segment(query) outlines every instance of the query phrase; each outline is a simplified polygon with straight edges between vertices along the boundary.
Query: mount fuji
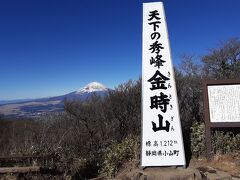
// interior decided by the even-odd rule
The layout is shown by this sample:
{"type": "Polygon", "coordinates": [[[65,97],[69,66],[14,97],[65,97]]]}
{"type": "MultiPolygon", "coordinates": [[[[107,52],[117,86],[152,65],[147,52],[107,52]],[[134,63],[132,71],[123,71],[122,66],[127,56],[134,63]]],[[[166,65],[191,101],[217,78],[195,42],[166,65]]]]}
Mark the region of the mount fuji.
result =
{"type": "Polygon", "coordinates": [[[78,90],[68,94],[66,94],[64,98],[66,98],[68,100],[77,100],[75,99],[85,100],[90,97],[94,94],[98,96],[104,97],[106,94],[110,89],[105,87],[105,86],[97,82],[93,82],[86,85],[86,86],[78,90]]]}
{"type": "Polygon", "coordinates": [[[80,100],[84,101],[91,97],[91,96],[96,95],[101,97],[105,97],[111,89],[108,88],[98,82],[91,82],[82,88],[78,90],[64,95],[45,98],[34,99],[26,100],[18,100],[4,101],[0,101],[1,102],[0,107],[0,114],[4,114],[7,117],[12,117],[16,118],[25,117],[38,117],[44,114],[52,112],[60,112],[64,110],[64,101],[67,100],[80,100]]]}

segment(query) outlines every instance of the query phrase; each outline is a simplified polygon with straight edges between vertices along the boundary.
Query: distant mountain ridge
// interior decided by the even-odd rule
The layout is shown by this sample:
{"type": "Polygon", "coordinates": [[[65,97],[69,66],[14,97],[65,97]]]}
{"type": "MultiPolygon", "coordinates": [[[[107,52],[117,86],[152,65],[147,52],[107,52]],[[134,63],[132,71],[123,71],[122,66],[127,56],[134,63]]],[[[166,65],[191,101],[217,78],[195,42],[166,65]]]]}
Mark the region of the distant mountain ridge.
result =
{"type": "Polygon", "coordinates": [[[32,99],[16,99],[12,100],[0,100],[0,105],[4,104],[17,103],[29,101],[34,100],[32,99]]]}
{"type": "Polygon", "coordinates": [[[41,115],[46,113],[63,111],[64,105],[64,100],[83,100],[83,101],[92,96],[93,94],[99,96],[103,97],[107,95],[107,93],[111,90],[100,83],[98,82],[92,82],[81,88],[78,90],[64,95],[51,97],[35,99],[16,100],[6,101],[0,101],[1,102],[0,107],[0,114],[3,114],[8,117],[36,117],[41,116],[41,115]]]}

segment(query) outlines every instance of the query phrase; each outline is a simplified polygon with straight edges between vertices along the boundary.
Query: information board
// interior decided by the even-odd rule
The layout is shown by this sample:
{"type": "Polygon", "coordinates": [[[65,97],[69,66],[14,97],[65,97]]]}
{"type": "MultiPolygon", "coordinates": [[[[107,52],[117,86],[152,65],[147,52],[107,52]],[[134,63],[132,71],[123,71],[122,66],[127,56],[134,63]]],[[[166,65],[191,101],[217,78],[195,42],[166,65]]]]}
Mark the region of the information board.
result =
{"type": "Polygon", "coordinates": [[[213,86],[208,86],[208,92],[209,106],[210,118],[210,122],[240,122],[240,85],[217,85],[213,86]]]}
{"type": "Polygon", "coordinates": [[[143,3],[143,27],[142,62],[142,145],[141,166],[176,166],[178,165],[185,166],[185,158],[181,126],[178,105],[173,69],[166,23],[163,5],[163,2],[143,3]]]}
{"type": "Polygon", "coordinates": [[[209,159],[213,156],[212,146],[212,130],[215,128],[236,128],[240,127],[240,101],[239,103],[240,97],[240,80],[238,79],[213,80],[207,79],[203,79],[202,83],[203,85],[203,97],[204,113],[205,125],[206,135],[206,139],[207,155],[209,159]]]}

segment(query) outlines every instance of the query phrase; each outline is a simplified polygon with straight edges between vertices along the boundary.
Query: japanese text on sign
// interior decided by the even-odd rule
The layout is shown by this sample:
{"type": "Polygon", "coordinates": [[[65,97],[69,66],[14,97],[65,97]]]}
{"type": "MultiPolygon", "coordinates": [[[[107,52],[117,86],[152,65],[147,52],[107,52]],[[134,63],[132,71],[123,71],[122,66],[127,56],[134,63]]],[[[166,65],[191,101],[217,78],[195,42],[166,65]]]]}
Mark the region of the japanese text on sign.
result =
{"type": "Polygon", "coordinates": [[[181,128],[178,110],[176,91],[169,45],[166,24],[162,2],[156,2],[154,3],[144,3],[143,10],[143,46],[142,69],[143,73],[142,82],[142,88],[143,92],[142,97],[142,160],[142,166],[158,166],[181,165],[185,165],[185,161],[181,128]]]}

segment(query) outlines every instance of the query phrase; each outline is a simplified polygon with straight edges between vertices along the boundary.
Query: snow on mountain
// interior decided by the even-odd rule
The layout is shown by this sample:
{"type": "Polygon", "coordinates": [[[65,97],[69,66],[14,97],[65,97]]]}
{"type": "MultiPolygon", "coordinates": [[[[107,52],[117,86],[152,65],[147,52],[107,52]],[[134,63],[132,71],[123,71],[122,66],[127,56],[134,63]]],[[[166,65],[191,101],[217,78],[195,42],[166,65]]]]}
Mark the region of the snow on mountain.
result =
{"type": "Polygon", "coordinates": [[[69,100],[85,100],[92,96],[93,94],[102,97],[106,96],[106,95],[110,89],[105,87],[105,86],[100,83],[96,82],[91,82],[82,88],[78,90],[71,93],[65,95],[64,98],[64,99],[69,100]]]}
{"type": "Polygon", "coordinates": [[[103,85],[100,83],[96,82],[92,82],[88,84],[84,87],[80,89],[75,92],[76,94],[89,93],[100,91],[108,91],[108,88],[107,88],[103,85]]]}
{"type": "Polygon", "coordinates": [[[46,98],[35,99],[23,101],[14,102],[10,103],[0,104],[0,114],[3,114],[9,116],[17,117],[22,116],[33,117],[37,115],[46,113],[47,112],[54,112],[63,111],[64,109],[64,100],[79,100],[84,101],[91,97],[91,96],[96,95],[101,97],[105,97],[110,90],[110,89],[106,87],[100,83],[96,82],[93,82],[88,84],[84,87],[78,90],[64,95],[46,98]]]}

